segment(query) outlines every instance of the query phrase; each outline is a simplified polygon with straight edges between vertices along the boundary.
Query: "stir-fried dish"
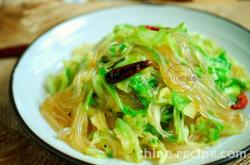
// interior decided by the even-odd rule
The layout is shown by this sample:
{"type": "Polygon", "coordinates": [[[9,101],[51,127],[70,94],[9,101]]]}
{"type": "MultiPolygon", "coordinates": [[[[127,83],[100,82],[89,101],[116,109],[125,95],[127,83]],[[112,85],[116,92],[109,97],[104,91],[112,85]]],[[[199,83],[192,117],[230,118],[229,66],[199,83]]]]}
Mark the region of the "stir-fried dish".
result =
{"type": "Polygon", "coordinates": [[[178,159],[174,156],[167,158],[163,156],[155,157],[150,156],[150,152],[164,152],[168,151],[174,154],[179,151],[189,151],[215,145],[223,137],[238,134],[243,130],[247,120],[243,115],[241,110],[247,106],[248,100],[246,93],[250,86],[250,79],[246,70],[229,57],[228,53],[214,42],[200,35],[189,32],[185,24],[181,24],[173,29],[159,26],[135,26],[123,24],[115,26],[112,32],[95,45],[84,45],[74,50],[71,59],[64,62],[64,68],[56,74],[48,77],[46,84],[48,95],[41,107],[41,112],[50,125],[58,132],[58,138],[64,141],[75,149],[85,154],[101,158],[107,157],[123,159],[128,161],[139,162],[148,159],[158,162],[171,162],[178,159]]]}

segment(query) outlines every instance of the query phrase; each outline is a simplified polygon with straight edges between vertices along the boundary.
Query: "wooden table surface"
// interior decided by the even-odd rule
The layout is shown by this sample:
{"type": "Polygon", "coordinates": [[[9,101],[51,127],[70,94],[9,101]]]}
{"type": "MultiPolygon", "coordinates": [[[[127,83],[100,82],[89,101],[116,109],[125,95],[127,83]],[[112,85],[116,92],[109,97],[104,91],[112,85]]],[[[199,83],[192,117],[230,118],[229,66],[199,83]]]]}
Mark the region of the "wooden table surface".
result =
{"type": "MultiPolygon", "coordinates": [[[[60,22],[66,19],[74,16],[101,8],[132,3],[138,3],[136,2],[107,2],[109,1],[101,2],[95,2],[82,5],[70,4],[66,4],[56,1],[48,1],[42,4],[36,3],[31,5],[25,4],[20,6],[4,7],[0,8],[0,49],[21,44],[28,44],[47,29],[60,22]],[[64,11],[72,11],[70,13],[64,11]]],[[[35,143],[22,127],[18,121],[11,105],[8,92],[9,86],[10,74],[17,59],[16,57],[8,58],[2,58],[0,53],[0,164],[7,165],[13,165],[11,164],[22,165],[50,164],[57,165],[70,164],[70,163],[50,153],[35,143]]],[[[223,0],[213,1],[213,2],[205,0],[206,2],[199,1],[184,3],[177,3],[180,5],[189,7],[208,11],[227,18],[249,29],[250,29],[250,1],[223,0]]],[[[230,164],[250,164],[250,154],[248,154],[246,158],[237,160],[229,163],[230,164]]]]}

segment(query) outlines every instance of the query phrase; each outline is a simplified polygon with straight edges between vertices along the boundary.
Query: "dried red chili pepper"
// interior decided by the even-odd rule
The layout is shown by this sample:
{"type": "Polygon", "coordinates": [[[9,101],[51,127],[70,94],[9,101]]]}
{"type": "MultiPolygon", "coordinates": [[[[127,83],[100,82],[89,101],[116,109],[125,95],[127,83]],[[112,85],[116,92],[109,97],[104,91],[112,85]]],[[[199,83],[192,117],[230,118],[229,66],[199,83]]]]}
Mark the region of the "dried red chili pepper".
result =
{"type": "Polygon", "coordinates": [[[248,99],[246,94],[245,93],[241,93],[237,98],[237,102],[233,105],[231,107],[232,109],[237,110],[242,109],[246,107],[248,103],[248,99]]]}
{"type": "Polygon", "coordinates": [[[150,30],[157,31],[161,30],[159,29],[161,28],[149,25],[145,25],[144,27],[150,30]]]}
{"type": "Polygon", "coordinates": [[[148,60],[144,61],[142,61],[126,65],[112,70],[107,73],[106,72],[105,78],[107,83],[112,84],[113,84],[128,78],[132,76],[142,70],[148,67],[152,64],[152,62],[148,60]]]}

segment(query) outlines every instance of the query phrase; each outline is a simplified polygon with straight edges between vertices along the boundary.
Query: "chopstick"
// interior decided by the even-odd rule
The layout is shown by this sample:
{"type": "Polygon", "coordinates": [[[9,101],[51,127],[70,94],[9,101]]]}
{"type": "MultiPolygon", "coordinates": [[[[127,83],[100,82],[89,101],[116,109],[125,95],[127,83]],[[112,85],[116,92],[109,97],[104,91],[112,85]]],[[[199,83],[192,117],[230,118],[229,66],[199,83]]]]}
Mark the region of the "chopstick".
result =
{"type": "Polygon", "coordinates": [[[21,45],[10,47],[4,48],[0,48],[0,58],[16,57],[17,57],[21,56],[28,47],[29,45],[27,44],[23,44],[21,45]]]}

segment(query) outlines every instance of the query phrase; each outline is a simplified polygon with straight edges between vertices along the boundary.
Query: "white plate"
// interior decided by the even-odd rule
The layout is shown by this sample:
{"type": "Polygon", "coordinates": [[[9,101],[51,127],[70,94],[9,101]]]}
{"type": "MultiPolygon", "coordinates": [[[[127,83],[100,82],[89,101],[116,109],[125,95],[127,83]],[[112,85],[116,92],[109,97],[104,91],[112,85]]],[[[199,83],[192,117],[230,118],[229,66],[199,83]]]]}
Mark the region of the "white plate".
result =
{"type": "MultiPolygon", "coordinates": [[[[23,123],[27,128],[35,140],[51,151],[62,156],[67,159],[76,163],[87,162],[95,164],[130,164],[122,160],[110,159],[98,159],[81,154],[63,142],[55,138],[56,134],[40,114],[39,108],[45,97],[44,82],[47,75],[57,71],[62,67],[62,61],[69,58],[71,51],[76,47],[84,43],[95,43],[111,31],[116,24],[127,23],[136,25],[143,24],[164,24],[168,26],[175,26],[182,22],[186,23],[190,31],[200,33],[215,40],[220,44],[243,65],[247,67],[248,72],[250,72],[250,56],[249,52],[250,40],[250,33],[245,29],[227,20],[202,12],[198,11],[171,5],[134,5],[104,9],[84,15],[78,16],[56,26],[45,33],[36,40],[21,57],[13,71],[11,86],[11,95],[18,115],[23,123]]],[[[250,139],[250,129],[249,127],[241,134],[224,139],[217,145],[208,149],[210,151],[238,151],[243,149],[249,151],[250,139]]],[[[213,157],[208,158],[197,157],[183,161],[177,164],[202,164],[217,161],[216,163],[222,163],[230,160],[231,158],[222,159],[213,157]]],[[[249,107],[245,112],[249,117],[249,107]]],[[[143,164],[150,164],[150,162],[143,162],[143,164]]]]}

